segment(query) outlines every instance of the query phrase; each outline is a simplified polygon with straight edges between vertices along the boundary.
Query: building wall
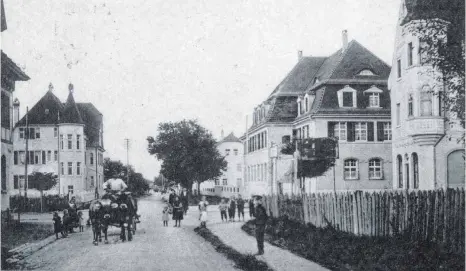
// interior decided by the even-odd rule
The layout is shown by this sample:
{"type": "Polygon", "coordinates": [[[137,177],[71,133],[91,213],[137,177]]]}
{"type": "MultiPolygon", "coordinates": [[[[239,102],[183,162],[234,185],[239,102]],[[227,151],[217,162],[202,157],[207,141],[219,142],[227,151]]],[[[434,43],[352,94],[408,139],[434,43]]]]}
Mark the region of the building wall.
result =
{"type": "Polygon", "coordinates": [[[227,163],[227,170],[223,172],[222,176],[218,178],[220,185],[226,185],[235,187],[239,187],[242,183],[243,179],[243,144],[240,142],[221,142],[217,147],[218,151],[224,156],[227,163]],[[226,179],[227,183],[223,184],[223,179],[226,179]],[[226,150],[229,150],[228,154],[226,150]]]}
{"type": "Polygon", "coordinates": [[[2,80],[2,87],[1,89],[3,98],[7,99],[9,109],[8,111],[8,115],[6,116],[3,115],[3,109],[2,112],[2,124],[9,117],[10,121],[10,125],[4,125],[10,127],[1,127],[1,156],[5,163],[5,168],[0,171],[5,170],[6,176],[5,180],[6,184],[6,191],[2,187],[1,196],[1,210],[6,210],[9,206],[9,191],[12,185],[12,179],[10,174],[12,163],[13,148],[11,136],[13,116],[12,115],[12,93],[14,90],[14,81],[9,90],[4,86],[4,82],[2,80]]]}

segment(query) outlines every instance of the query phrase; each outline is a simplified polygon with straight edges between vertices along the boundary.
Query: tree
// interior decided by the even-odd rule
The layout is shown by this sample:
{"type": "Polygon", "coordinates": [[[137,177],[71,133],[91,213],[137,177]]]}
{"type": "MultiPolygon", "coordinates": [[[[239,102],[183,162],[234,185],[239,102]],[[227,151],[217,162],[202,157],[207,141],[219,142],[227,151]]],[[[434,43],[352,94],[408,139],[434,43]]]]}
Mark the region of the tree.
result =
{"type": "Polygon", "coordinates": [[[57,180],[58,176],[53,173],[32,172],[34,173],[28,177],[28,181],[31,187],[33,187],[39,190],[41,195],[41,213],[43,210],[43,191],[49,190],[54,187],[57,183],[57,180]]]}
{"type": "Polygon", "coordinates": [[[112,160],[109,158],[105,158],[104,161],[104,176],[105,180],[118,176],[123,179],[126,178],[127,174],[127,167],[120,161],[116,161],[112,160]]]}
{"type": "MultiPolygon", "coordinates": [[[[423,0],[409,3],[407,14],[401,25],[406,24],[409,31],[419,38],[421,46],[420,50],[422,63],[431,65],[436,72],[429,72],[429,75],[433,77],[437,85],[445,90],[439,94],[444,102],[447,113],[446,117],[453,121],[459,121],[462,127],[465,128],[465,50],[465,1],[439,0],[423,0]]],[[[462,138],[464,143],[464,133],[462,138]]]]}
{"type": "MultiPolygon", "coordinates": [[[[111,160],[110,158],[104,158],[104,176],[105,180],[117,177],[122,179],[126,183],[128,178],[127,177],[128,168],[120,161],[111,160]]],[[[129,179],[128,190],[136,195],[140,195],[149,190],[150,189],[148,181],[145,179],[141,173],[135,172],[134,168],[130,166],[129,169],[129,179]]]]}
{"type": "Polygon", "coordinates": [[[180,184],[191,191],[193,182],[198,182],[198,193],[200,183],[206,180],[218,178],[226,168],[227,164],[216,148],[217,143],[210,132],[200,125],[194,120],[184,120],[176,123],[169,122],[160,124],[158,128],[158,135],[154,138],[150,136],[147,138],[149,154],[155,155],[157,159],[163,160],[160,173],[168,179],[180,184]]]}

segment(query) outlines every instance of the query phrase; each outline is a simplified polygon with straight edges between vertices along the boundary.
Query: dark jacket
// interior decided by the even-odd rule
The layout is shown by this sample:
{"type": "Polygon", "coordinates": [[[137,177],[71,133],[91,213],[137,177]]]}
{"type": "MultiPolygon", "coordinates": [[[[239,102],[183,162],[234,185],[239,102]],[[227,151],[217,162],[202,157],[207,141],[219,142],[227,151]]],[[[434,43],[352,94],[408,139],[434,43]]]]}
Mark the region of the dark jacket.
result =
{"type": "Polygon", "coordinates": [[[236,201],[234,200],[230,200],[230,208],[231,210],[235,210],[236,208],[236,201]]]}
{"type": "Polygon", "coordinates": [[[237,202],[237,209],[240,210],[244,210],[245,201],[242,199],[238,199],[237,202]]]}
{"type": "Polygon", "coordinates": [[[255,209],[255,224],[258,225],[265,225],[268,219],[268,216],[265,209],[262,205],[258,205],[255,209]]]}
{"type": "Polygon", "coordinates": [[[188,196],[189,198],[189,194],[187,191],[185,196],[184,194],[183,191],[180,196],[180,200],[184,207],[186,207],[188,205],[189,201],[188,196]]]}
{"type": "Polygon", "coordinates": [[[169,204],[173,205],[175,200],[176,195],[174,193],[169,195],[169,201],[168,199],[169,204]]]}

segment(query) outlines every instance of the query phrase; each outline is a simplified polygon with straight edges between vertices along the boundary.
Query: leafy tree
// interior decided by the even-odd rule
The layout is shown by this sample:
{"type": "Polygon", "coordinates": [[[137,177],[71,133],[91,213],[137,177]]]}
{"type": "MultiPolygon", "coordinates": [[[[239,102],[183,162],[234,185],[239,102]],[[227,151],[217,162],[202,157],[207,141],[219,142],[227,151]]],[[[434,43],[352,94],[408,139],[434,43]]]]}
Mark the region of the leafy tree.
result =
{"type": "Polygon", "coordinates": [[[465,53],[465,0],[456,1],[448,0],[425,0],[410,3],[407,15],[402,22],[402,25],[406,24],[409,31],[419,38],[421,45],[420,51],[423,64],[430,64],[437,73],[429,71],[429,75],[433,77],[437,85],[441,87],[445,87],[443,92],[439,94],[444,101],[448,113],[446,117],[450,118],[450,121],[459,121],[463,128],[465,127],[465,53]]]}
{"type": "Polygon", "coordinates": [[[51,173],[33,172],[32,175],[28,176],[28,181],[31,187],[33,187],[39,190],[41,195],[41,211],[43,211],[43,191],[49,190],[57,184],[58,178],[57,174],[51,173]]]}
{"type": "Polygon", "coordinates": [[[226,168],[227,164],[216,148],[216,142],[211,133],[194,120],[184,120],[179,122],[174,122],[161,123],[158,128],[158,135],[154,138],[150,136],[147,138],[148,144],[148,151],[151,155],[155,155],[158,160],[163,160],[160,173],[170,180],[172,180],[191,191],[193,182],[201,183],[206,180],[218,178],[226,168]]]}
{"type": "MultiPolygon", "coordinates": [[[[120,161],[116,161],[108,158],[104,158],[104,176],[105,180],[116,177],[122,179],[126,184],[127,180],[127,174],[128,170],[126,166],[120,161]]],[[[128,190],[136,195],[140,195],[149,190],[150,189],[148,181],[144,178],[142,174],[134,171],[134,168],[130,166],[129,169],[129,179],[128,190]]]]}

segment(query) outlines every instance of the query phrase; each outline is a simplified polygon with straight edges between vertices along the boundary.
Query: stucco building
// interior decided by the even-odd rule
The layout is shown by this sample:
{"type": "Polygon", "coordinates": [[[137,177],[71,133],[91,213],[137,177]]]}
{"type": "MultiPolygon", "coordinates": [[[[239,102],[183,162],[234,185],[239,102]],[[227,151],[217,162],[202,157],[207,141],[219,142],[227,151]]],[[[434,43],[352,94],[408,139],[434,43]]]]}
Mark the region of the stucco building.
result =
{"type": "MultiPolygon", "coordinates": [[[[55,193],[79,196],[83,200],[91,200],[101,188],[103,181],[103,154],[105,150],[103,143],[103,115],[90,103],[76,103],[73,96],[73,85],[69,84],[69,93],[66,103],[62,103],[53,93],[53,87],[50,83],[49,89],[45,95],[16,123],[13,135],[14,150],[13,155],[13,164],[11,173],[13,181],[12,193],[18,193],[19,187],[24,191],[25,181],[25,165],[26,161],[28,175],[35,171],[44,172],[52,172],[58,175],[59,180],[56,188],[46,192],[50,194],[55,193]]],[[[28,196],[39,196],[38,191],[28,183],[28,196]]],[[[19,115],[19,104],[14,107],[15,115],[19,115]]]]}
{"type": "MultiPolygon", "coordinates": [[[[424,61],[419,37],[409,30],[423,22],[435,19],[444,19],[435,7],[425,1],[418,1],[406,0],[401,3],[396,34],[396,40],[393,57],[393,65],[389,80],[392,104],[393,142],[393,151],[392,155],[394,176],[393,189],[430,189],[450,187],[463,187],[465,182],[464,147],[459,140],[464,132],[462,127],[444,104],[442,92],[446,91],[446,85],[438,80],[440,72],[424,61]]],[[[445,3],[439,0],[438,4],[445,3]]]]}
{"type": "MultiPolygon", "coordinates": [[[[26,81],[30,79],[2,50],[1,53],[1,172],[1,209],[4,210],[9,208],[9,192],[12,187],[12,177],[10,173],[13,160],[13,147],[12,134],[14,122],[13,113],[13,93],[15,89],[15,82],[20,81],[26,81]]],[[[7,27],[3,2],[1,0],[1,32],[5,31],[7,27]]]]}

